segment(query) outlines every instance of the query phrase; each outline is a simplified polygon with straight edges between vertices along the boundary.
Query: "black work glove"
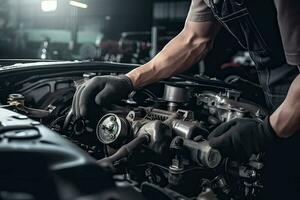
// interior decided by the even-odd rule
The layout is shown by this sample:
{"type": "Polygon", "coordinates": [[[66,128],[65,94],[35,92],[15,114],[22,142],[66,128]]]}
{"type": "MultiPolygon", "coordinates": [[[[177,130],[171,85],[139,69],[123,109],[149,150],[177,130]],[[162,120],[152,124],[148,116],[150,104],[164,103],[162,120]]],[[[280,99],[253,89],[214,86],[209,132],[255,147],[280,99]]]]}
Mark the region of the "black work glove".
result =
{"type": "Polygon", "coordinates": [[[72,111],[76,118],[85,117],[88,115],[92,115],[96,114],[99,110],[99,106],[106,106],[115,103],[119,101],[123,98],[126,98],[133,90],[133,86],[131,81],[128,77],[124,75],[118,76],[98,76],[91,79],[86,82],[77,88],[73,101],[72,106],[72,111]]]}
{"type": "Polygon", "coordinates": [[[249,159],[252,154],[256,154],[262,152],[266,150],[267,146],[274,142],[277,138],[276,134],[271,126],[269,122],[269,116],[263,121],[256,119],[250,119],[246,118],[240,119],[235,119],[226,123],[222,124],[218,127],[208,136],[208,140],[211,147],[219,150],[223,156],[232,158],[238,161],[244,161],[247,159],[249,159]]]}

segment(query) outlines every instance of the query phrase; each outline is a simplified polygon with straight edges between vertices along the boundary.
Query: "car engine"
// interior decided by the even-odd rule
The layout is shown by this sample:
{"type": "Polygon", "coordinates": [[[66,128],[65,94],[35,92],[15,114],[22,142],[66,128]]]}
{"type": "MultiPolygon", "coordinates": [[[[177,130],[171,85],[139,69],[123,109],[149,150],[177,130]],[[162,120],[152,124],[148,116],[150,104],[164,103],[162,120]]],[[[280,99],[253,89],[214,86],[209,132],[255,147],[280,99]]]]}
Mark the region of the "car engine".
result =
{"type": "Polygon", "coordinates": [[[243,91],[235,89],[197,81],[197,78],[174,78],[163,81],[133,92],[127,98],[116,104],[105,107],[95,107],[96,112],[85,118],[76,119],[72,114],[71,107],[73,95],[79,85],[97,75],[102,75],[106,73],[89,72],[82,74],[83,78],[76,77],[43,79],[36,81],[20,82],[20,87],[14,88],[7,86],[7,104],[3,104],[1,107],[23,115],[39,122],[69,141],[79,147],[92,157],[97,160],[97,165],[107,169],[112,174],[113,180],[118,187],[124,185],[132,187],[146,199],[206,199],[256,199],[260,194],[263,188],[263,154],[253,155],[247,162],[238,162],[222,156],[219,151],[210,147],[206,138],[218,125],[236,118],[254,118],[263,119],[267,114],[264,108],[256,103],[243,98],[243,91]],[[49,92],[45,92],[44,84],[50,86],[55,85],[56,90],[49,92]]]}

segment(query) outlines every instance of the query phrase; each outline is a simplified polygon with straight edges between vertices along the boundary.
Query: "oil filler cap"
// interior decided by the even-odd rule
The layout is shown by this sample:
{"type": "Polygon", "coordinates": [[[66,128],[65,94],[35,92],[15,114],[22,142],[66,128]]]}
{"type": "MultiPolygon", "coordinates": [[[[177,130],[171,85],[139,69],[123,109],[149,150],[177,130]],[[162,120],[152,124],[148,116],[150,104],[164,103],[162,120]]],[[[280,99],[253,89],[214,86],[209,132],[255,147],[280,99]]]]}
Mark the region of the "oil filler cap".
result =
{"type": "Polygon", "coordinates": [[[97,137],[100,142],[104,144],[110,144],[115,143],[117,146],[120,145],[127,139],[128,135],[129,128],[128,126],[128,122],[123,118],[111,113],[104,116],[99,120],[96,130],[97,137]]]}

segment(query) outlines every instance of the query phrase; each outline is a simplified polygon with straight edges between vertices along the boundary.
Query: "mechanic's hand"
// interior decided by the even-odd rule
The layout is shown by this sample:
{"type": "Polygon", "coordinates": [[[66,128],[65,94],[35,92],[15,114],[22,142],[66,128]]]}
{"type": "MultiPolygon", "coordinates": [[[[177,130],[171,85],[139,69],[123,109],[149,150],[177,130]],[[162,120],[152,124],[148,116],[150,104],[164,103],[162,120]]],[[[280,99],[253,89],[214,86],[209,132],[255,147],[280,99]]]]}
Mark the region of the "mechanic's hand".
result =
{"type": "Polygon", "coordinates": [[[74,96],[72,107],[73,113],[77,118],[84,117],[91,114],[97,113],[97,110],[99,110],[98,106],[106,106],[119,101],[123,98],[127,97],[132,90],[133,90],[133,86],[131,81],[128,77],[124,75],[118,76],[98,76],[91,79],[86,82],[82,85],[78,87],[76,92],[74,96]]]}
{"type": "Polygon", "coordinates": [[[267,145],[271,144],[277,138],[276,134],[271,126],[269,122],[268,116],[263,122],[257,119],[250,119],[246,118],[242,119],[235,119],[226,123],[222,124],[218,127],[208,136],[208,140],[211,147],[219,150],[223,156],[232,158],[239,161],[244,161],[249,158],[252,154],[256,154],[262,152],[266,150],[267,145]]]}

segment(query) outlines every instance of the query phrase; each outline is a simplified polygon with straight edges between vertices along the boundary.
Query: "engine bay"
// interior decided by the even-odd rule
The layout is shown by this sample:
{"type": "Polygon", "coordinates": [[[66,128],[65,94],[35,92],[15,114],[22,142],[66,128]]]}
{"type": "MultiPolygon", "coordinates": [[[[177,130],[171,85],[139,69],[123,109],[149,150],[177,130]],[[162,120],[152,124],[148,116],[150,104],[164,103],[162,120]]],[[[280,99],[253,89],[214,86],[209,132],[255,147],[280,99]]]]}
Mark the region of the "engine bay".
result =
{"type": "Polygon", "coordinates": [[[210,147],[206,137],[220,124],[238,118],[252,118],[263,119],[267,114],[266,110],[256,102],[244,98],[244,91],[210,84],[211,80],[204,84],[195,79],[174,78],[154,84],[131,93],[128,97],[117,104],[113,104],[107,107],[95,107],[95,112],[84,118],[75,118],[72,114],[72,100],[77,87],[95,76],[108,74],[115,75],[119,72],[99,72],[91,70],[85,73],[77,71],[75,76],[64,76],[60,74],[49,76],[24,79],[14,82],[14,88],[10,79],[1,85],[4,92],[1,96],[1,107],[26,116],[40,123],[75,144],[96,160],[98,165],[108,167],[116,185],[128,185],[134,188],[147,199],[256,199],[263,188],[263,154],[253,155],[247,162],[238,162],[222,156],[219,151],[210,147]]]}

